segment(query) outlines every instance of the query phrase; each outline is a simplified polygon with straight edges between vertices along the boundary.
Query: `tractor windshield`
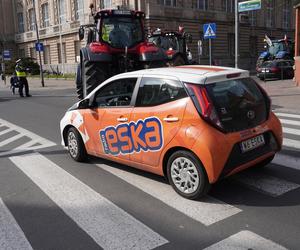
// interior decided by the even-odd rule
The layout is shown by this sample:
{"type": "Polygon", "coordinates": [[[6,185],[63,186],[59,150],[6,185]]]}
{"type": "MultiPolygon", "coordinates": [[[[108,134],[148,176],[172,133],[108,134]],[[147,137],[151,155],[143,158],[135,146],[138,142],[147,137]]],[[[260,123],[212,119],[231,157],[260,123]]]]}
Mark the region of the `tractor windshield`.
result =
{"type": "Polygon", "coordinates": [[[153,43],[159,47],[164,49],[165,50],[171,49],[175,50],[179,50],[178,46],[178,42],[176,38],[177,37],[167,36],[152,36],[154,37],[150,37],[148,40],[153,43]]]}
{"type": "Polygon", "coordinates": [[[284,43],[282,42],[273,42],[273,45],[269,47],[269,53],[274,56],[280,51],[286,51],[286,47],[284,43]]]}
{"type": "Polygon", "coordinates": [[[114,16],[112,17],[107,17],[103,19],[101,27],[101,36],[103,41],[109,43],[112,47],[119,48],[131,47],[140,42],[144,40],[142,27],[141,20],[137,18],[129,17],[122,17],[114,16]]]}

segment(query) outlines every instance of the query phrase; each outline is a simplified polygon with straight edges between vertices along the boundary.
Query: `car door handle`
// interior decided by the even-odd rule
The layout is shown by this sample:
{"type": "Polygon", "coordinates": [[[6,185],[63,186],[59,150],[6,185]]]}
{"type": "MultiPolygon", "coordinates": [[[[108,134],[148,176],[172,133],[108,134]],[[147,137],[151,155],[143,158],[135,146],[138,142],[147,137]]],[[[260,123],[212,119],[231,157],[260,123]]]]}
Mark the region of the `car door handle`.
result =
{"type": "Polygon", "coordinates": [[[121,118],[117,118],[117,121],[121,122],[125,122],[129,120],[128,119],[124,117],[119,117],[121,118]]]}
{"type": "Polygon", "coordinates": [[[175,122],[179,121],[179,118],[177,117],[167,117],[163,118],[164,121],[169,122],[175,122]]]}

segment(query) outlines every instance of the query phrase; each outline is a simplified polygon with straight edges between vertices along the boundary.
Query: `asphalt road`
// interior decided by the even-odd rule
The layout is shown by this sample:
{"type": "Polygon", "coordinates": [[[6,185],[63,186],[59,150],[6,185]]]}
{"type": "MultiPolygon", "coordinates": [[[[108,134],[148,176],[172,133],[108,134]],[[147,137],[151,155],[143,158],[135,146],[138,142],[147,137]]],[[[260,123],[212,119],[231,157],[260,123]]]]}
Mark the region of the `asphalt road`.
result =
{"type": "Polygon", "coordinates": [[[300,217],[300,116],[287,113],[278,113],[285,129],[284,149],[273,162],[263,169],[252,170],[221,181],[213,186],[208,196],[201,201],[189,201],[178,196],[163,178],[127,167],[92,157],[89,163],[77,163],[72,160],[64,148],[60,145],[59,122],[64,113],[76,100],[72,89],[36,89],[31,91],[32,98],[20,98],[11,94],[7,88],[0,91],[0,249],[159,249],[299,249],[300,217]]]}

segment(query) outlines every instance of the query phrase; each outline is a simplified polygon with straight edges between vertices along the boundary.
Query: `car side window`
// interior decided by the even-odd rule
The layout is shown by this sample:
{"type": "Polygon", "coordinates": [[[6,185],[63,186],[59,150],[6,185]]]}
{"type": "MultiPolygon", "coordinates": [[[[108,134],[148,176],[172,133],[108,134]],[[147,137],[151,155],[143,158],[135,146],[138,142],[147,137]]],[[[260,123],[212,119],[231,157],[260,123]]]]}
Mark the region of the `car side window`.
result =
{"type": "Polygon", "coordinates": [[[95,98],[95,105],[98,107],[104,107],[129,106],[131,102],[132,96],[137,80],[137,78],[129,78],[125,79],[120,79],[109,83],[104,86],[97,91],[95,98]]]}
{"type": "Polygon", "coordinates": [[[183,98],[187,96],[187,94],[181,82],[174,80],[167,79],[151,78],[146,77],[142,79],[139,89],[137,97],[136,106],[141,107],[154,106],[166,103],[179,99],[183,98]]]}

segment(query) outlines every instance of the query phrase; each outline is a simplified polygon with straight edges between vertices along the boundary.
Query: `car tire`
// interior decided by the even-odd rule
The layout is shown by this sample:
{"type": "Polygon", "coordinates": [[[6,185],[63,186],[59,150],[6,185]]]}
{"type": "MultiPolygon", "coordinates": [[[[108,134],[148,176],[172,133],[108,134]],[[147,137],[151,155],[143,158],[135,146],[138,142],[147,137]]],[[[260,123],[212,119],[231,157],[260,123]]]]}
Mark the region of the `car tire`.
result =
{"type": "MultiPolygon", "coordinates": [[[[105,68],[106,68],[103,63],[95,62],[85,61],[82,65],[82,72],[81,70],[82,76],[82,83],[85,84],[86,88],[86,93],[87,95],[105,80],[107,79],[107,77],[105,68]]],[[[83,96],[85,97],[84,94],[83,92],[83,96]]]]}
{"type": "Polygon", "coordinates": [[[81,67],[79,63],[77,67],[76,80],[76,89],[77,95],[80,100],[83,99],[83,87],[82,80],[81,67]]]}
{"type": "Polygon", "coordinates": [[[188,151],[181,150],[173,153],[169,158],[167,164],[167,175],[169,182],[177,193],[186,198],[194,200],[202,197],[207,194],[210,188],[210,185],[208,181],[207,175],[203,166],[199,159],[192,153],[188,151]]]}
{"type": "Polygon", "coordinates": [[[80,134],[76,128],[72,127],[68,130],[67,135],[67,142],[68,150],[70,155],[74,160],[79,162],[83,162],[87,161],[88,158],[84,143],[80,134]]]}

